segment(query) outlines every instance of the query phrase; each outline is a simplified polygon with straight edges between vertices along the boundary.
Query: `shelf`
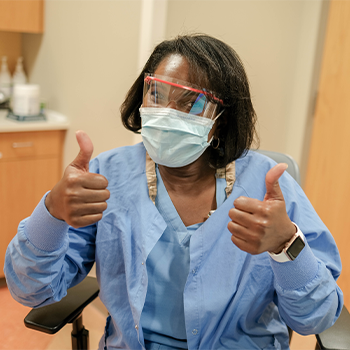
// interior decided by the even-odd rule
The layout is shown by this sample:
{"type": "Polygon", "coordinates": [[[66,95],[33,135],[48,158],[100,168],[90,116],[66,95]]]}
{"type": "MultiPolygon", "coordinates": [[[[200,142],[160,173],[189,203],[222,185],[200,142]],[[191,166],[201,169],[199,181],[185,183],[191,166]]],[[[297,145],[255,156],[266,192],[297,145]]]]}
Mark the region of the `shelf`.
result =
{"type": "Polygon", "coordinates": [[[50,110],[46,110],[47,121],[19,121],[13,120],[6,118],[8,111],[6,110],[0,110],[0,133],[13,132],[39,131],[50,130],[67,130],[70,124],[67,117],[55,111],[50,110]]]}

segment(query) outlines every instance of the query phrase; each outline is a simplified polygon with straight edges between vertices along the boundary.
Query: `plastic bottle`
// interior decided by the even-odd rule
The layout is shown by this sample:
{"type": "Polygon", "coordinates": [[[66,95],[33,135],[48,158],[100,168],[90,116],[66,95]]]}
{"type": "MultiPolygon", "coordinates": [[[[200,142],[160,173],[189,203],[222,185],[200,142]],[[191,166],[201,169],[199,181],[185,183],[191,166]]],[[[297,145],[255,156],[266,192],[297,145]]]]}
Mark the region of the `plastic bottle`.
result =
{"type": "Polygon", "coordinates": [[[27,78],[23,68],[23,57],[19,57],[17,60],[17,62],[14,74],[12,78],[12,82],[13,86],[16,84],[26,84],[27,82],[27,78]]]}
{"type": "Polygon", "coordinates": [[[7,61],[7,57],[3,55],[2,60],[1,68],[0,73],[0,89],[9,99],[11,96],[11,85],[12,81],[10,73],[8,69],[7,61]]]}

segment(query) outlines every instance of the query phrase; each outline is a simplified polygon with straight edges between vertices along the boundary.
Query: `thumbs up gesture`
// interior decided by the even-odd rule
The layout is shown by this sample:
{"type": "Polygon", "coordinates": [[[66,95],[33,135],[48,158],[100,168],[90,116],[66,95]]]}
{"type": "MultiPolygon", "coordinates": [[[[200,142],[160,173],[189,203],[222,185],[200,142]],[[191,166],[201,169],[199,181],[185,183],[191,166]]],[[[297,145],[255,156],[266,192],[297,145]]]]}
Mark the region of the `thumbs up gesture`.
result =
{"type": "Polygon", "coordinates": [[[86,133],[82,131],[77,131],[76,136],[80,148],[80,152],[73,161],[66,169],[62,178],[49,193],[46,198],[45,204],[50,214],[76,228],[86,226],[101,220],[103,211],[108,207],[106,202],[110,195],[107,188],[108,184],[108,180],[104,176],[99,174],[89,173],[89,164],[93,151],[93,146],[92,142],[86,133]]]}
{"type": "Polygon", "coordinates": [[[234,202],[234,207],[229,212],[229,216],[232,221],[228,223],[228,228],[232,235],[231,240],[238,248],[251,254],[259,254],[266,251],[277,253],[281,252],[284,246],[292,237],[296,232],[296,228],[287,215],[284,198],[278,180],[287,168],[287,164],[281,163],[270,169],[266,176],[265,180],[266,186],[266,193],[263,201],[246,197],[239,197],[234,202]]]}

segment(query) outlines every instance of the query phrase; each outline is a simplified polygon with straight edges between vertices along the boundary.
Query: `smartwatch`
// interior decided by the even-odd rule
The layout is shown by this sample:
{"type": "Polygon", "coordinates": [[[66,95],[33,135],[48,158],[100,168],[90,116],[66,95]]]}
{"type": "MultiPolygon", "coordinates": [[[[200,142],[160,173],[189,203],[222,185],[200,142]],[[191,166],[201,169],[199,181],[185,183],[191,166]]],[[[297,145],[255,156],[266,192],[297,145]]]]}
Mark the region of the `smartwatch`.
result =
{"type": "Polygon", "coordinates": [[[293,223],[297,229],[297,231],[290,240],[285,245],[281,253],[277,254],[270,252],[268,252],[272,259],[273,259],[278,262],[286,262],[295,260],[305,246],[305,237],[298,227],[295,223],[293,223]]]}

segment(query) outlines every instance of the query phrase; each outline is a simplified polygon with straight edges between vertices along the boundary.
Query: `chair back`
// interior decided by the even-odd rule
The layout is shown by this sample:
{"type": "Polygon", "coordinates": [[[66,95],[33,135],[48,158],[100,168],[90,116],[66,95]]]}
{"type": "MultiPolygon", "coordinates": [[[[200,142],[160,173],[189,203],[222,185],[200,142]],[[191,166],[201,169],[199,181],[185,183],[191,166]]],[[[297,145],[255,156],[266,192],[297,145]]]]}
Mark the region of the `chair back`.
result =
{"type": "Polygon", "coordinates": [[[287,172],[300,184],[300,174],[299,167],[296,161],[290,156],[286,154],[278,152],[272,151],[261,150],[257,150],[257,152],[269,157],[278,163],[284,163],[288,164],[287,172]]]}

